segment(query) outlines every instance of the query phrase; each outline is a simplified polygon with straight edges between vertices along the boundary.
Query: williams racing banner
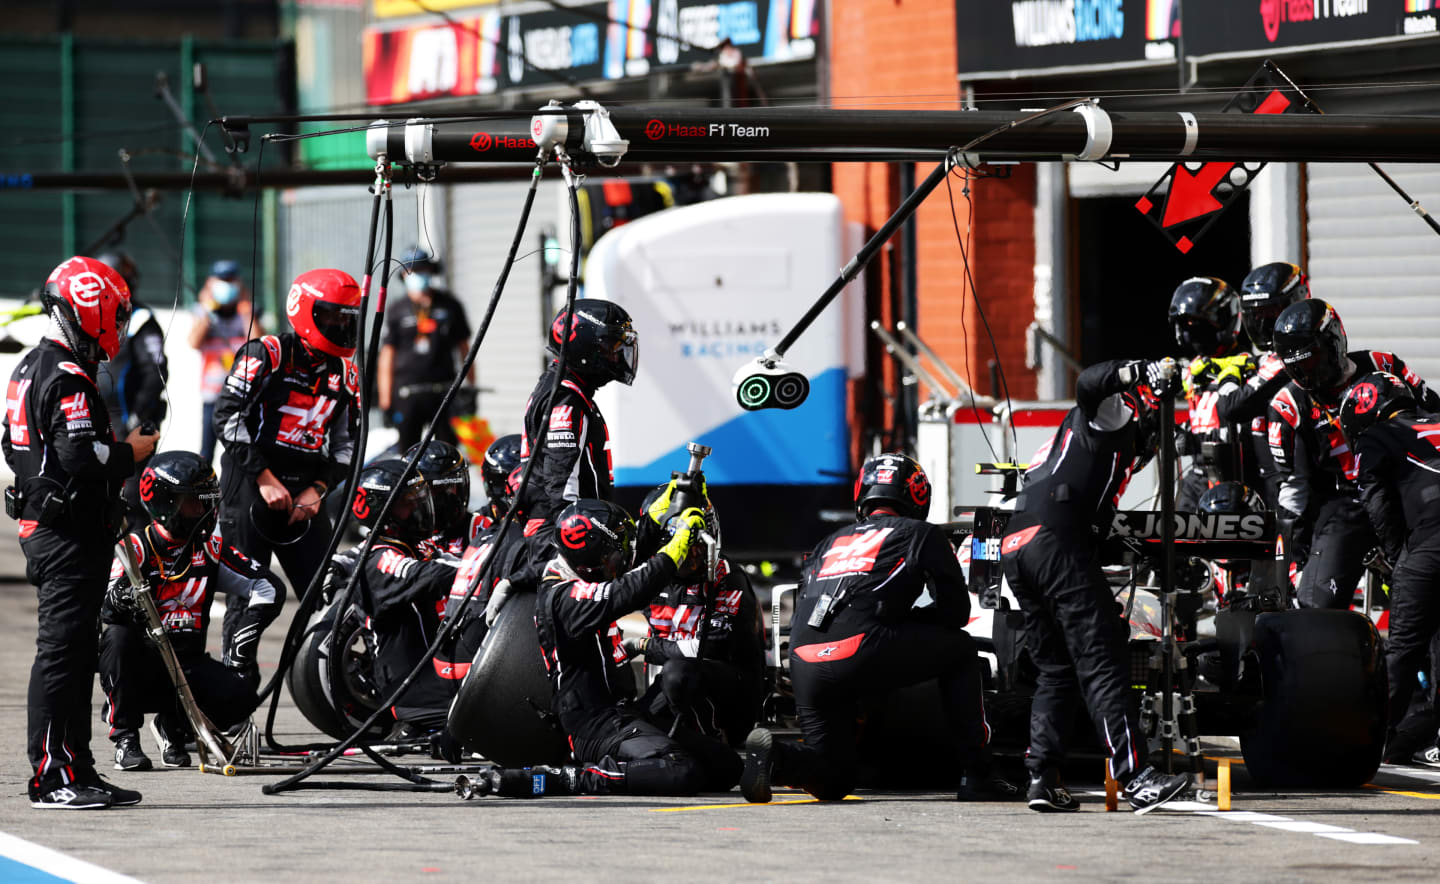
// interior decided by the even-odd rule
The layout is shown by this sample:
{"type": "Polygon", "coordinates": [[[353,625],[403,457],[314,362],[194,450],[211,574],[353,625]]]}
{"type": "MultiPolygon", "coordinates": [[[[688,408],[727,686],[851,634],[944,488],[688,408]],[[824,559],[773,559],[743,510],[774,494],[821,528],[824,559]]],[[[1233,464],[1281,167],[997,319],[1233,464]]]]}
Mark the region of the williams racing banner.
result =
{"type": "Polygon", "coordinates": [[[451,22],[436,21],[393,28],[370,26],[364,34],[363,59],[368,103],[382,105],[446,96],[483,95],[508,89],[646,76],[650,71],[714,61],[719,48],[727,42],[754,63],[809,59],[815,56],[821,21],[821,0],[735,0],[716,4],[691,0],[613,0],[512,16],[498,9],[454,14],[451,22]]]}

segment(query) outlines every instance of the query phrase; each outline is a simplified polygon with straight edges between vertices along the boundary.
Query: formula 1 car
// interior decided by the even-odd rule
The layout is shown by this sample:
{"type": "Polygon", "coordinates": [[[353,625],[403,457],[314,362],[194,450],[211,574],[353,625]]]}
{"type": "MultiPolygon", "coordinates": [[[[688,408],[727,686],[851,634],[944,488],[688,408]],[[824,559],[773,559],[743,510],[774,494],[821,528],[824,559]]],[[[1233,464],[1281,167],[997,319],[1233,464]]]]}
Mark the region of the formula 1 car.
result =
{"type": "MultiPolygon", "coordinates": [[[[1199,734],[1238,736],[1250,777],[1258,784],[1281,786],[1356,787],[1370,780],[1381,762],[1385,739],[1387,684],[1380,637],[1368,618],[1352,611],[1293,609],[1279,593],[1251,594],[1235,586],[1219,600],[1208,628],[1202,621],[1202,592],[1182,588],[1168,607],[1146,577],[1155,573],[1160,541],[1160,513],[1120,512],[1103,555],[1118,601],[1131,625],[1132,684],[1152,746],[1165,742],[1166,732],[1177,747],[1199,734]],[[1175,712],[1168,729],[1163,715],[1165,612],[1171,610],[1173,676],[1168,687],[1175,712]]],[[[1010,512],[980,506],[947,527],[969,570],[970,587],[980,602],[970,628],[988,662],[986,705],[996,751],[1022,753],[1028,741],[1030,701],[1037,673],[1028,655],[1023,618],[999,571],[999,547],[1010,512]]],[[[948,752],[935,681],[893,693],[867,711],[862,740],[868,757],[945,757],[948,752]]],[[[1239,516],[1188,513],[1175,515],[1175,540],[1181,555],[1224,563],[1273,558],[1273,517],[1265,514],[1239,516]]],[[[765,717],[772,726],[793,725],[787,673],[789,588],[777,587],[772,597],[771,652],[777,688],[766,704],[765,717]]],[[[1077,716],[1072,747],[1101,753],[1083,709],[1077,716]]]]}

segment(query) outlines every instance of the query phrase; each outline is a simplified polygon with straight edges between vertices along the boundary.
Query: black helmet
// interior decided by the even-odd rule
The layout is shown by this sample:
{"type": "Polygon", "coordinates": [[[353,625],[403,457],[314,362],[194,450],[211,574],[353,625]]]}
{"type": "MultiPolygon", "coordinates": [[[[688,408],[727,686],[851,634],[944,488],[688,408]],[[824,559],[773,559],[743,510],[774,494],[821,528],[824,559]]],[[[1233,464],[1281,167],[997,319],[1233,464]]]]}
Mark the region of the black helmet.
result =
{"type": "Polygon", "coordinates": [[[1419,407],[1412,390],[1398,377],[1390,373],[1376,371],[1362,376],[1351,385],[1345,395],[1340,408],[1340,425],[1342,432],[1352,447],[1363,433],[1373,425],[1403,411],[1414,411],[1419,407]]]}
{"type": "MultiPolygon", "coordinates": [[[[435,524],[439,530],[450,527],[458,523],[468,512],[470,493],[470,480],[469,465],[458,449],[450,443],[439,440],[432,440],[417,462],[417,469],[430,487],[435,524]]],[[[404,458],[407,462],[418,450],[418,444],[405,453],[404,458]]]]}
{"type": "Polygon", "coordinates": [[[441,269],[441,262],[428,251],[417,244],[409,247],[400,255],[400,264],[405,271],[423,270],[432,273],[439,273],[441,269]]]}
{"type": "Polygon", "coordinates": [[[1194,277],[1183,282],[1174,292],[1169,310],[1169,318],[1177,343],[1192,356],[1224,356],[1235,348],[1240,326],[1240,305],[1238,295],[1221,279],[1210,277],[1194,277]]]}
{"type": "MultiPolygon", "coordinates": [[[[580,299],[575,302],[575,312],[567,348],[568,367],[598,386],[614,379],[629,386],[634,380],[638,364],[638,339],[630,316],[626,310],[613,302],[596,299],[580,299]]],[[[567,312],[562,308],[553,320],[546,347],[552,355],[558,356],[567,312]]]]}
{"type": "Polygon", "coordinates": [[[521,466],[521,434],[511,434],[497,438],[487,449],[481,464],[481,473],[485,489],[493,515],[497,518],[502,518],[513,504],[515,487],[518,482],[518,471],[521,466]]]}
{"type": "Polygon", "coordinates": [[[361,472],[355,496],[351,504],[352,513],[361,524],[379,532],[380,536],[398,540],[412,545],[430,537],[434,531],[434,513],[428,484],[418,472],[412,474],[392,505],[386,523],[377,529],[376,524],[387,497],[397,486],[405,468],[405,461],[398,458],[384,458],[365,467],[361,472]]]}
{"type": "Polygon", "coordinates": [[[632,561],[632,542],[636,526],[627,512],[616,504],[596,499],[582,499],[568,505],[556,519],[559,556],[582,578],[593,581],[611,580],[628,569],[632,561]]]}
{"type": "Polygon", "coordinates": [[[1273,349],[1272,337],[1277,318],[1284,309],[1297,302],[1310,298],[1308,279],[1301,267],[1285,262],[1275,262],[1251,269],[1241,284],[1240,302],[1243,324],[1254,346],[1261,349],[1273,349]]]}
{"type": "Polygon", "coordinates": [[[139,477],[138,490],[142,505],[152,520],[169,538],[187,543],[196,538],[208,538],[215,528],[220,498],[219,482],[211,465],[198,454],[186,451],[167,451],[155,455],[139,477]]]}
{"type": "Polygon", "coordinates": [[[857,517],[863,519],[877,506],[884,505],[907,517],[924,520],[928,514],[931,496],[931,484],[924,471],[917,462],[901,454],[887,453],[872,457],[865,461],[856,482],[854,496],[857,517]]]}
{"type": "Polygon", "coordinates": [[[130,288],[133,300],[141,275],[139,269],[133,258],[126,252],[122,250],[114,250],[97,255],[96,260],[109,266],[120,274],[130,288]]]}
{"type": "Polygon", "coordinates": [[[1203,493],[1198,504],[1198,512],[1221,515],[1247,515],[1266,511],[1266,507],[1261,496],[1240,481],[1223,481],[1215,484],[1203,493]]]}
{"type": "Polygon", "coordinates": [[[1348,346],[1346,334],[1338,313],[1327,302],[1317,299],[1308,299],[1288,306],[1275,321],[1273,342],[1275,351],[1284,364],[1287,374],[1302,387],[1312,392],[1327,393],[1336,390],[1345,380],[1348,346]]]}

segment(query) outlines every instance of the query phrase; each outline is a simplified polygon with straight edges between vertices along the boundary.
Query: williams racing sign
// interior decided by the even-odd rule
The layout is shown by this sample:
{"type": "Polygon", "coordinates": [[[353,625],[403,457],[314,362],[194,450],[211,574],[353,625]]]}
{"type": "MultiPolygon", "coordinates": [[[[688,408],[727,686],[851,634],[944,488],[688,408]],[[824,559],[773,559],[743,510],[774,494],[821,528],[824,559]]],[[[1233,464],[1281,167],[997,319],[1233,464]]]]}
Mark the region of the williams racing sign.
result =
{"type": "Polygon", "coordinates": [[[815,57],[822,13],[821,0],[736,0],[714,3],[691,0],[654,0],[643,3],[597,3],[511,15],[498,8],[451,15],[449,22],[429,20],[397,27],[376,24],[365,31],[363,60],[368,102],[377,106],[445,96],[482,95],[518,88],[574,85],[584,82],[646,76],[653,71],[715,61],[720,46],[729,45],[755,64],[809,59],[815,57]]]}

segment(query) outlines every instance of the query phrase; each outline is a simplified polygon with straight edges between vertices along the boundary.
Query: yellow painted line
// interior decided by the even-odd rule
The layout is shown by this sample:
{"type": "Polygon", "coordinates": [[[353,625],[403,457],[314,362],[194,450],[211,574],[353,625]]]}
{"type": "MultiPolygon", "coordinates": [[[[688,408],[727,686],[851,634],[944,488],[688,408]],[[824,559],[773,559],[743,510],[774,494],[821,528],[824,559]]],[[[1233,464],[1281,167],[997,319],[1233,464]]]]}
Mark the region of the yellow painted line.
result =
{"type": "Polygon", "coordinates": [[[1366,784],[1365,788],[1384,793],[1407,797],[1431,800],[1440,800],[1440,794],[1432,793],[1387,789],[1371,784],[1366,784]]]}
{"type": "MultiPolygon", "coordinates": [[[[763,807],[768,806],[798,804],[819,803],[819,799],[811,798],[797,799],[773,801],[766,804],[740,803],[699,805],[695,806],[679,807],[652,808],[650,812],[678,812],[733,808],[763,807]]],[[[846,801],[860,801],[864,799],[852,795],[842,799],[846,801]]]]}

